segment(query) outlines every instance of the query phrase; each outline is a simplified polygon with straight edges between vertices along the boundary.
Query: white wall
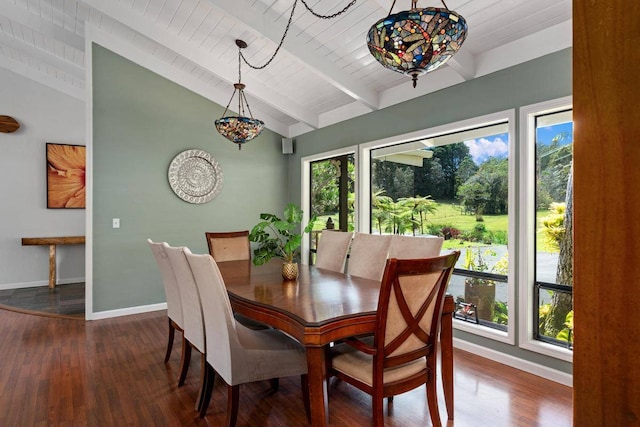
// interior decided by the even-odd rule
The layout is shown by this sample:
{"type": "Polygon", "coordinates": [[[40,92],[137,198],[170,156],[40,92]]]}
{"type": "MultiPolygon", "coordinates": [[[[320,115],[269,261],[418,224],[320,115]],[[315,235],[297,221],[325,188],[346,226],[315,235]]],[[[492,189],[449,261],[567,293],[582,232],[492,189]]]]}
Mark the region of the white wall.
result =
{"type": "MultiPolygon", "coordinates": [[[[12,115],[22,126],[16,133],[0,133],[0,289],[44,285],[48,284],[48,246],[21,246],[21,237],[61,236],[66,235],[85,235],[85,209],[46,209],[46,172],[45,147],[47,142],[85,145],[85,111],[84,102],[23,77],[0,67],[0,115],[12,115]]],[[[59,284],[85,280],[84,245],[58,246],[57,259],[59,284]]]]}

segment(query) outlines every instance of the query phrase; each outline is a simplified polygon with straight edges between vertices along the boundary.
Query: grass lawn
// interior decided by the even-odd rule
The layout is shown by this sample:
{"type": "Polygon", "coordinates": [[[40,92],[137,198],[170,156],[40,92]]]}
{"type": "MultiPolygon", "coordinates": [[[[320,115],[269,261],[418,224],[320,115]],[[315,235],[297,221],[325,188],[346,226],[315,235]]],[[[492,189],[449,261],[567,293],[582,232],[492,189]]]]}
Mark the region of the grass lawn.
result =
{"type": "MultiPolygon", "coordinates": [[[[426,215],[425,233],[427,224],[435,224],[443,226],[452,226],[462,231],[472,231],[478,222],[473,214],[465,214],[463,209],[460,205],[446,201],[437,201],[438,205],[436,212],[426,215]]],[[[483,215],[485,230],[494,232],[503,231],[507,232],[508,228],[508,215],[483,215]]],[[[557,252],[546,240],[542,232],[536,232],[536,243],[538,252],[557,252]]],[[[466,247],[471,245],[478,246],[478,243],[463,241],[456,239],[444,241],[443,249],[457,249],[466,247]]],[[[324,230],[327,219],[331,216],[337,228],[338,224],[338,213],[331,215],[319,216],[314,225],[314,230],[324,230]]],[[[547,210],[541,210],[537,212],[536,230],[541,229],[541,221],[538,219],[545,216],[550,212],[547,210]]],[[[375,226],[372,231],[377,233],[379,231],[375,226]]]]}

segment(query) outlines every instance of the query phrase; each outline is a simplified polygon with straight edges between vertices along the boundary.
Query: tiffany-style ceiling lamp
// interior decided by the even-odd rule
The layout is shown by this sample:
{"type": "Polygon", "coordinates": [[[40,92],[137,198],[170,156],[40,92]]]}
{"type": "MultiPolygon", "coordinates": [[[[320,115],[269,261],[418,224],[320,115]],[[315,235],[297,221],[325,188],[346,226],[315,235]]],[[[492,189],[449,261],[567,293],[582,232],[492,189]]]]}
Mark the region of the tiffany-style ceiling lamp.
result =
{"type": "Polygon", "coordinates": [[[246,48],[248,44],[241,40],[235,40],[238,47],[238,83],[234,83],[234,91],[229,101],[221,118],[215,120],[215,127],[220,134],[237,145],[240,150],[242,145],[260,135],[264,128],[264,122],[258,119],[253,118],[249,105],[244,93],[245,84],[241,83],[241,49],[246,48]],[[229,106],[237,92],[238,94],[238,116],[226,116],[229,106]],[[250,114],[247,118],[245,111],[250,114]]]}
{"type": "Polygon", "coordinates": [[[385,67],[397,72],[412,76],[413,87],[416,87],[418,76],[425,74],[438,68],[459,50],[467,35],[467,25],[465,19],[454,11],[449,10],[443,0],[444,8],[427,7],[423,9],[417,8],[417,0],[412,0],[412,6],[410,10],[388,15],[374,24],[370,29],[367,36],[367,44],[373,57],[385,67]]]}

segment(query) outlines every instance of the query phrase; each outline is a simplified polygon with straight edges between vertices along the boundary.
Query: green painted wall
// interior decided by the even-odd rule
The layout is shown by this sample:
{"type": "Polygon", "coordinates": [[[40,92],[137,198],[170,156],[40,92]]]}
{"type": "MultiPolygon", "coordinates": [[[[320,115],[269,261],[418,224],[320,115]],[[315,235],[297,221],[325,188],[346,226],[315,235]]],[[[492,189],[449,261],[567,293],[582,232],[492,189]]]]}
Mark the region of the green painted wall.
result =
{"type": "MultiPolygon", "coordinates": [[[[514,108],[571,95],[572,91],[572,49],[566,49],[540,58],[396,105],[296,137],[296,153],[289,158],[289,200],[300,204],[301,190],[301,158],[310,155],[424,129],[514,108]]],[[[456,330],[455,336],[470,342],[565,372],[571,372],[572,364],[512,346],[456,330]]],[[[516,135],[520,124],[516,122],[516,135]]]]}
{"type": "Polygon", "coordinates": [[[281,136],[269,131],[244,146],[242,150],[219,135],[213,125],[214,119],[222,115],[223,108],[188,90],[99,46],[93,44],[93,144],[94,148],[93,223],[93,304],[96,312],[165,302],[160,274],[145,239],[165,241],[172,245],[186,245],[195,253],[207,253],[205,231],[250,229],[257,221],[260,212],[281,212],[287,201],[287,158],[281,154],[281,136]],[[202,205],[189,204],[175,196],[168,183],[167,172],[169,164],[177,153],[191,148],[202,149],[211,153],[221,165],[224,176],[224,186],[220,195],[210,202],[202,205]],[[112,229],[112,218],[121,218],[121,229],[112,229]]]}

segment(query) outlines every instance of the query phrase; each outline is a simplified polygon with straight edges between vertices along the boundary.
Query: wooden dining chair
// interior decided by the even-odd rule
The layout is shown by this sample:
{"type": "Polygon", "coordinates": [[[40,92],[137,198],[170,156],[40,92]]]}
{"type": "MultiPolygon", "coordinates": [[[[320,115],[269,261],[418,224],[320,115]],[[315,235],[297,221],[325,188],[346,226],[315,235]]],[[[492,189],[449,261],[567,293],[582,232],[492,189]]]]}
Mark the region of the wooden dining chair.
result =
{"type": "MultiPolygon", "coordinates": [[[[210,255],[218,262],[245,260],[251,260],[251,250],[249,238],[249,231],[228,232],[205,232],[210,255]]],[[[235,316],[237,321],[252,329],[268,329],[267,325],[236,313],[235,316]]]]}
{"type": "Polygon", "coordinates": [[[389,249],[389,258],[407,259],[426,258],[435,257],[440,255],[444,239],[439,236],[409,236],[393,235],[389,249]]]}
{"type": "Polygon", "coordinates": [[[199,415],[204,418],[210,400],[216,373],[222,378],[227,385],[228,398],[226,426],[234,426],[237,419],[240,384],[289,376],[300,375],[304,404],[309,418],[309,403],[306,352],[305,348],[299,343],[276,329],[254,330],[245,327],[235,320],[225,285],[215,261],[210,255],[196,255],[191,253],[187,247],[183,250],[190,265],[200,293],[200,300],[204,318],[207,350],[207,362],[205,372],[205,388],[199,415]]]}
{"type": "Polygon", "coordinates": [[[382,280],[374,336],[362,339],[350,338],[332,347],[329,375],[338,377],[372,396],[373,420],[376,427],[384,425],[383,410],[383,399],[411,390],[426,383],[428,407],[433,426],[441,426],[436,393],[436,362],[438,335],[446,289],[460,252],[456,251],[446,255],[433,258],[408,260],[388,259],[382,280]]]}
{"type": "Polygon", "coordinates": [[[201,401],[200,397],[204,388],[204,374],[206,363],[206,351],[203,315],[200,308],[200,301],[199,292],[194,278],[182,247],[172,247],[167,245],[166,252],[169,259],[174,270],[178,285],[183,309],[184,319],[184,330],[183,334],[184,338],[183,350],[179,372],[178,387],[184,384],[190,364],[192,348],[200,353],[200,359],[201,367],[198,398],[196,402],[196,410],[200,409],[201,401]]]}
{"type": "Polygon", "coordinates": [[[355,233],[351,245],[350,255],[347,264],[347,272],[351,275],[370,279],[380,281],[384,271],[392,237],[391,235],[379,235],[363,233],[355,233]]]}
{"type": "Polygon", "coordinates": [[[165,250],[168,246],[166,242],[154,242],[150,239],[146,240],[150,247],[161,274],[164,288],[167,307],[168,326],[169,326],[167,347],[165,354],[164,363],[168,362],[172,351],[176,329],[183,334],[183,313],[178,286],[174,272],[165,250]]]}
{"type": "Polygon", "coordinates": [[[347,256],[353,235],[353,232],[347,232],[324,230],[321,234],[317,246],[315,267],[333,271],[343,273],[347,256]]]}
{"type": "Polygon", "coordinates": [[[251,259],[251,250],[249,238],[249,231],[228,232],[205,232],[210,255],[218,262],[240,260],[246,260],[251,259]]]}

